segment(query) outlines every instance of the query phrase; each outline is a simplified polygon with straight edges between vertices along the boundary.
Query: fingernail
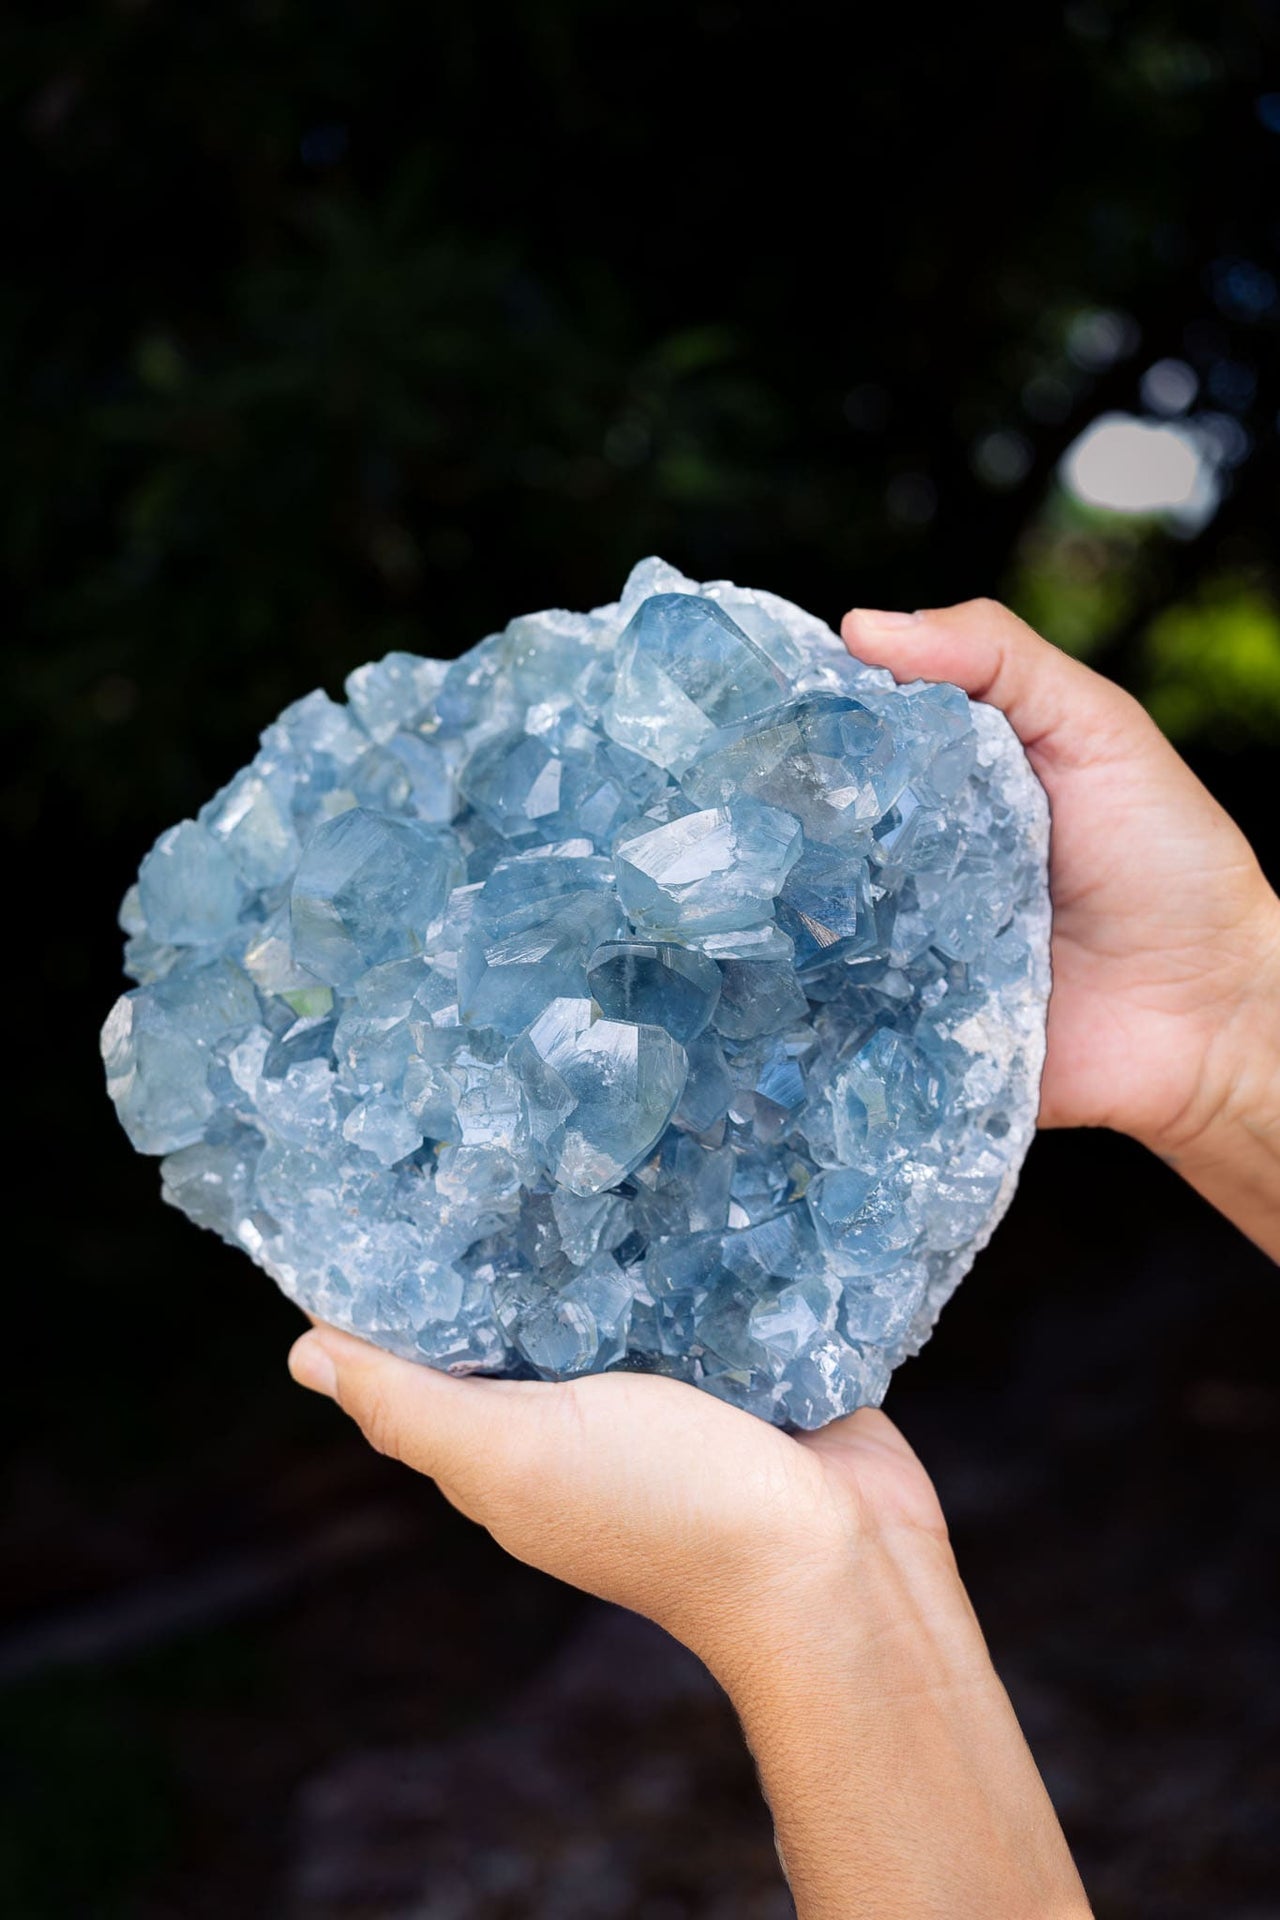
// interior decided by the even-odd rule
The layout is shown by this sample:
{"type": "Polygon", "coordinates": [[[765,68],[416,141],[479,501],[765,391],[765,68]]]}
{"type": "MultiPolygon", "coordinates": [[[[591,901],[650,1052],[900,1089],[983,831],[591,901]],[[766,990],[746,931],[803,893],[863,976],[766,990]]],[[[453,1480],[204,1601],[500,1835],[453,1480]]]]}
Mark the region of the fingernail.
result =
{"type": "Polygon", "coordinates": [[[295,1343],[289,1355],[288,1364],[292,1378],[301,1386],[331,1398],[336,1398],[337,1378],[334,1362],[315,1334],[306,1334],[295,1343]]]}
{"type": "Polygon", "coordinates": [[[853,608],[851,612],[851,618],[866,626],[893,629],[908,627],[918,623],[921,617],[919,612],[860,608],[853,608]]]}

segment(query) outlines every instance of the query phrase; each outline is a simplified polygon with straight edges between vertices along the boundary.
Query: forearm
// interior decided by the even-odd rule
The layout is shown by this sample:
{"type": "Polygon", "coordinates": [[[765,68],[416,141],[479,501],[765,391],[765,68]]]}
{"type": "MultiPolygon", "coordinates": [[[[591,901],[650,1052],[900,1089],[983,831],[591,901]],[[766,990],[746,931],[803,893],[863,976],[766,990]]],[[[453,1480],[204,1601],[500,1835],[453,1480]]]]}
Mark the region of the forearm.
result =
{"type": "Polygon", "coordinates": [[[785,1612],[773,1635],[722,1659],[721,1675],[739,1712],[774,1818],[779,1848],[801,1920],[1073,1920],[1090,1912],[1053,1809],[989,1656],[945,1540],[905,1532],[890,1541],[861,1544],[847,1573],[834,1569],[829,1591],[785,1612]]]}

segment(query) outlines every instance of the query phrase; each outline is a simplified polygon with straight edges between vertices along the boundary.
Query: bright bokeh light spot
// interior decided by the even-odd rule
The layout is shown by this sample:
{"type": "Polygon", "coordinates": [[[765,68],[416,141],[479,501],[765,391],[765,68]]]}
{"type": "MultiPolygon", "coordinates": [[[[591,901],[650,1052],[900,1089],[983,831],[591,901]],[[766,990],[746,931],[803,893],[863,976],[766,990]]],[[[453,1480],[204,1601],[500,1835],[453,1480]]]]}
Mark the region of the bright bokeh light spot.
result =
{"type": "Polygon", "coordinates": [[[1152,412],[1172,416],[1186,411],[1196,398],[1199,385],[1198,377],[1190,365],[1180,359],[1166,358],[1155,362],[1142,376],[1140,389],[1143,402],[1152,412]]]}
{"type": "Polygon", "coordinates": [[[1218,502],[1219,488],[1216,473],[1195,430],[1180,423],[1146,421],[1119,413],[1103,415],[1081,434],[1063,458],[1061,473],[1065,485],[1079,499],[1112,512],[1135,515],[1168,514],[1186,528],[1195,529],[1207,522],[1218,502]]]}

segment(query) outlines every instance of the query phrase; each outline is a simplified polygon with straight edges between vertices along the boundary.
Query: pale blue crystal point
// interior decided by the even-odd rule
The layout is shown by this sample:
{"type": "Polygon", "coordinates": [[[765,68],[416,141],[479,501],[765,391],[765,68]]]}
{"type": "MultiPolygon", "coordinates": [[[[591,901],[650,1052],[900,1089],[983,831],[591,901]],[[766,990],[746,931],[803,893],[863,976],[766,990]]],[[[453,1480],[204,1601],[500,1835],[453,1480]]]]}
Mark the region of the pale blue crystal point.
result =
{"type": "Polygon", "coordinates": [[[185,821],[163,833],[140,867],[138,883],[138,907],[148,933],[156,943],[193,948],[221,941],[236,927],[241,897],[234,860],[217,838],[195,821],[185,821]]]}
{"type": "Polygon", "coordinates": [[[672,945],[656,945],[630,940],[609,943],[598,948],[587,966],[588,989],[606,1015],[622,1020],[664,1026],[674,1039],[684,1044],[702,1032],[711,1018],[721,993],[721,971],[714,961],[695,950],[672,945]]]}
{"type": "Polygon", "coordinates": [[[451,888],[465,877],[465,860],[453,834],[355,807],[319,824],[309,838],[290,891],[292,950],[297,963],[331,988],[354,989],[366,970],[388,960],[423,952],[432,923],[443,913],[451,888]]]}
{"type": "Polygon", "coordinates": [[[619,897],[635,928],[678,938],[766,925],[786,875],[800,854],[802,842],[798,824],[792,815],[747,799],[709,809],[685,813],[669,821],[653,824],[644,816],[625,825],[615,837],[613,847],[619,897]]]}
{"type": "Polygon", "coordinates": [[[655,593],[642,601],[620,638],[613,694],[605,709],[605,727],[612,738],[665,768],[682,767],[716,728],[730,725],[776,705],[787,685],[780,669],[715,602],[684,592],[655,593]]]}
{"type": "Polygon", "coordinates": [[[448,665],[397,652],[348,676],[346,705],[317,692],[295,703],[263,734],[261,752],[199,812],[159,838],[120,912],[134,988],[115,1004],[102,1036],[109,1091],[134,1146],[163,1157],[163,1197],[249,1254],[308,1310],[406,1356],[448,1369],[562,1379],[615,1368],[668,1373],[778,1422],[809,1428],[882,1397],[892,1366],[916,1349],[1008,1203],[1034,1125],[1048,988],[1047,807],[1004,717],[948,686],[905,686],[854,662],[822,623],[773,596],[717,582],[699,587],[657,560],[636,567],[617,606],[525,616],[448,665]]]}

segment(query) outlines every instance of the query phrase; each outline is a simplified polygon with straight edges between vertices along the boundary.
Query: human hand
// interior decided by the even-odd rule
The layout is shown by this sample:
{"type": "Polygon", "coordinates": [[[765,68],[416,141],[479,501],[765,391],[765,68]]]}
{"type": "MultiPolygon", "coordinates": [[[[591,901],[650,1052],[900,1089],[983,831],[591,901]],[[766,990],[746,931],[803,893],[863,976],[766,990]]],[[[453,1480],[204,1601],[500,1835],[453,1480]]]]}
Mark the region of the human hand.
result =
{"type": "Polygon", "coordinates": [[[908,1445],[883,1413],[866,1409],[817,1432],[793,1437],[684,1384],[651,1375],[612,1372],[562,1384],[459,1378],[401,1360],[346,1334],[322,1326],[296,1343],[289,1364],[299,1383],[332,1395],[376,1447],[436,1481],[451,1503],[487,1529],[513,1556],[590,1593],[648,1616],[690,1647],[729,1684],[749,1660],[753,1637],[787,1619],[794,1630],[878,1543],[916,1537],[943,1563],[949,1558],[944,1520],[928,1477],[908,1445]]]}
{"type": "Polygon", "coordinates": [[[1080,1920],[1089,1910],[1065,1842],[960,1583],[936,1496],[921,1464],[886,1416],[867,1408],[816,1433],[792,1437],[689,1386],[656,1376],[610,1373],[559,1384],[452,1378],[321,1326],[296,1343],[289,1362],[298,1382],[335,1398],[376,1447],[437,1480],[444,1494],[519,1559],[655,1620],[703,1658],[734,1701],[759,1767],[800,1920],[1021,1920],[1080,1920]]]}
{"type": "Polygon", "coordinates": [[[1280,906],[1245,838],[1129,694],[1042,639],[1004,607],[981,600],[914,614],[853,610],[841,629],[850,652],[900,679],[948,680],[1006,712],[1048,794],[1052,813],[1053,977],[1040,1121],[1045,1126],[1108,1126],[1131,1135],[1179,1166],[1204,1192],[1274,1253],[1280,1245],[1280,906]],[[1259,1134],[1269,1137],[1265,1156],[1255,1150],[1259,1134]]]}

